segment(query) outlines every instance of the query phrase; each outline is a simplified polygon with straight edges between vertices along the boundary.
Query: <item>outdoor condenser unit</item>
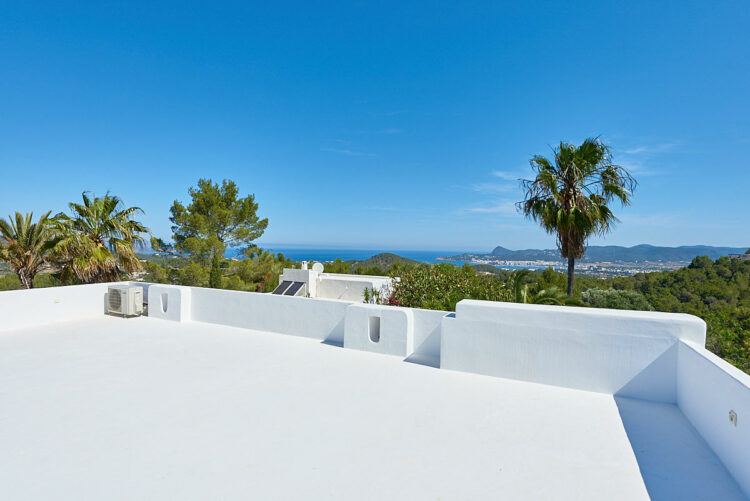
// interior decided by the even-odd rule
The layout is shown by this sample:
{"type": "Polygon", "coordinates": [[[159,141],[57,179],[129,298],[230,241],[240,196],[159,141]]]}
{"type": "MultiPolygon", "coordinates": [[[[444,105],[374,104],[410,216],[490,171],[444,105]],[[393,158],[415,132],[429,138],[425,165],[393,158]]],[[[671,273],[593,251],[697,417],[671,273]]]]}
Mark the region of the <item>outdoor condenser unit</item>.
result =
{"type": "Polygon", "coordinates": [[[108,289],[107,302],[107,313],[114,314],[125,316],[137,316],[143,314],[143,288],[139,286],[110,286],[108,289]]]}

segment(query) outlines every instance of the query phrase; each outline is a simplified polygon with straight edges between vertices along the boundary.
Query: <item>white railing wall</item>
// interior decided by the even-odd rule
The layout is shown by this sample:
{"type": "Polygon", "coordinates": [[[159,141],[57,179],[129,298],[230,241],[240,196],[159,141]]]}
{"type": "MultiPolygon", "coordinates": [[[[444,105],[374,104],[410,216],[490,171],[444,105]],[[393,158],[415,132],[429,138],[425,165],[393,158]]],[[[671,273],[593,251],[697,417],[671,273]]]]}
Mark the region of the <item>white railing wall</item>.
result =
{"type": "Polygon", "coordinates": [[[464,300],[458,303],[455,317],[444,317],[441,334],[440,364],[442,368],[664,402],[676,402],[676,343],[681,339],[704,341],[705,337],[705,322],[691,315],[624,311],[464,300]]]}
{"type": "Polygon", "coordinates": [[[0,331],[26,328],[41,325],[76,320],[91,317],[100,316],[106,312],[106,295],[108,287],[117,284],[111,283],[74,286],[55,287],[24,290],[6,291],[0,292],[0,331]]]}
{"type": "Polygon", "coordinates": [[[732,475],[748,497],[750,497],[750,376],[736,368],[702,347],[690,342],[679,342],[677,380],[677,403],[683,413],[709,445],[732,475]],[[736,422],[730,421],[730,411],[736,416],[736,422]]]}

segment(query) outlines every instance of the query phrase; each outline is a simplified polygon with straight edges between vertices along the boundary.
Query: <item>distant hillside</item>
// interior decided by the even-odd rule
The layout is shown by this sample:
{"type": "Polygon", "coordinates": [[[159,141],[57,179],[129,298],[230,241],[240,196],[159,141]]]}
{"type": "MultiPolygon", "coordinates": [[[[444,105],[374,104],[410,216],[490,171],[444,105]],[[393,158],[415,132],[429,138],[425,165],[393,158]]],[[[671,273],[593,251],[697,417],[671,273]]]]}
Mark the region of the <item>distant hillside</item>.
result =
{"type": "Polygon", "coordinates": [[[499,268],[495,266],[486,264],[473,264],[472,267],[479,273],[498,275],[503,274],[508,272],[499,268]]]}
{"type": "Polygon", "coordinates": [[[352,269],[363,268],[361,269],[376,267],[386,270],[393,264],[397,262],[416,264],[418,261],[402,257],[392,253],[382,253],[373,256],[365,260],[359,261],[356,260],[346,261],[352,265],[352,269]]]}
{"type": "MultiPolygon", "coordinates": [[[[627,263],[646,262],[689,263],[695,256],[707,256],[713,260],[729,254],[740,254],[746,251],[746,247],[737,248],[729,247],[695,246],[663,247],[642,244],[631,247],[615,246],[588,246],[585,256],[581,261],[586,262],[618,262],[627,263]]],[[[452,256],[448,259],[465,260],[474,257],[491,257],[497,259],[512,261],[552,261],[561,260],[558,249],[538,249],[512,250],[499,246],[490,253],[486,254],[463,254],[459,256],[452,256]]]]}

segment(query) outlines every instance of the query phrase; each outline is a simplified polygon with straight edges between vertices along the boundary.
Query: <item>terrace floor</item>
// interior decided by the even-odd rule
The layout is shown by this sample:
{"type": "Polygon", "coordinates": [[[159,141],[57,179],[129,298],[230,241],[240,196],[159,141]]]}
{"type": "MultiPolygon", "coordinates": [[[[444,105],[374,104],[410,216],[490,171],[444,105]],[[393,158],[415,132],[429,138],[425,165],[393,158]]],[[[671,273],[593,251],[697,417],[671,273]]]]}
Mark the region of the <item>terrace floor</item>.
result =
{"type": "Polygon", "coordinates": [[[147,318],[123,319],[104,316],[98,319],[0,333],[0,481],[4,499],[492,499],[551,499],[602,500],[670,499],[685,473],[700,472],[687,494],[696,499],[709,492],[714,499],[742,498],[735,483],[675,407],[614,398],[607,395],[435,369],[388,356],[348,350],[308,339],[200,323],[176,323],[147,318]]]}

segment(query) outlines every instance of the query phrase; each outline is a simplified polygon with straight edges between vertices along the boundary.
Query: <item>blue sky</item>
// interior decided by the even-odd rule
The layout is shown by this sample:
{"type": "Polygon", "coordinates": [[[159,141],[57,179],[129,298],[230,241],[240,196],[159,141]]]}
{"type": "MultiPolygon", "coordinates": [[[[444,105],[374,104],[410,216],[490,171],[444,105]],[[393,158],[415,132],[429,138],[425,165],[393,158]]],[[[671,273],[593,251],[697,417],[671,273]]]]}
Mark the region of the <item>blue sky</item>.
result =
{"type": "Polygon", "coordinates": [[[83,191],[112,192],[147,211],[143,219],[158,236],[170,237],[168,211],[173,199],[186,200],[188,188],[200,177],[235,179],[242,191],[255,193],[262,215],[271,221],[262,243],[394,249],[486,250],[500,244],[508,248],[553,247],[555,240],[516,213],[513,203],[522,197],[516,178],[528,175],[528,159],[562,140],[577,142],[588,136],[600,136],[614,148],[616,162],[630,168],[640,182],[632,207],[617,211],[622,223],[605,239],[591,243],[676,245],[695,244],[750,246],[747,202],[750,191],[747,152],[750,146],[750,12],[746,2],[563,2],[411,3],[399,2],[288,3],[98,2],[1,2],[0,12],[0,216],[15,211],[60,211],[83,191]]]}

